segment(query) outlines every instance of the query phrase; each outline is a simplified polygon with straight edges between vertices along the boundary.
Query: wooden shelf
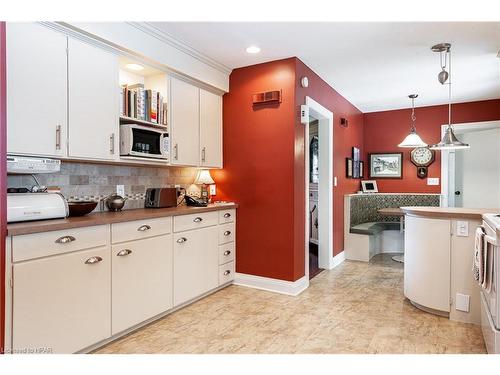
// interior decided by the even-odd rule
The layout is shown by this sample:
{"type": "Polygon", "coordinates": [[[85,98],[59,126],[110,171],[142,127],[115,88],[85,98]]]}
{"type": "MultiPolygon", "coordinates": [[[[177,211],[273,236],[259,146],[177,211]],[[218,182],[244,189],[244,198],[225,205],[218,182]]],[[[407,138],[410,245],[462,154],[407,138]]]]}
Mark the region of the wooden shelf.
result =
{"type": "Polygon", "coordinates": [[[130,117],[124,116],[120,116],[120,124],[137,124],[142,125],[149,126],[165,130],[168,130],[168,126],[162,125],[148,121],[138,119],[130,117]]]}

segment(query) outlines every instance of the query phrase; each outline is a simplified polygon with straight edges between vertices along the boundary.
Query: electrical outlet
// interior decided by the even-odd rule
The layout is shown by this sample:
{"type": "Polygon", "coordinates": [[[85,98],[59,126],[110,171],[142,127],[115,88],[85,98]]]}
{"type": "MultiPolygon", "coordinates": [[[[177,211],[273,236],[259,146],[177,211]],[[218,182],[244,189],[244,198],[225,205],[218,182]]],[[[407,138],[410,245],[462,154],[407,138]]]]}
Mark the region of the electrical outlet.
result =
{"type": "Polygon", "coordinates": [[[210,186],[209,184],[209,194],[213,196],[217,194],[216,191],[216,186],[215,184],[211,184],[210,186]]]}
{"type": "Polygon", "coordinates": [[[469,235],[469,230],[468,221],[457,221],[456,224],[456,234],[457,236],[468,237],[469,235]]]}
{"type": "Polygon", "coordinates": [[[117,194],[123,197],[125,196],[125,190],[124,185],[116,185],[116,194],[117,194]]]}
{"type": "Polygon", "coordinates": [[[439,185],[439,178],[427,178],[427,185],[439,185]]]}

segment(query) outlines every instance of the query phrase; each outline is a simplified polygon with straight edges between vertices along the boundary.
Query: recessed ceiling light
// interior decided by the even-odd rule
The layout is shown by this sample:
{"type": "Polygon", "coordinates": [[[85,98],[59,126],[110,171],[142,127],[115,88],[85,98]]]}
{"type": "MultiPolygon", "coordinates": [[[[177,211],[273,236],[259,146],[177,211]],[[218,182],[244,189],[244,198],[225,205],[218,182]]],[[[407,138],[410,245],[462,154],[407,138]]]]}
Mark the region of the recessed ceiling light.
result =
{"type": "Polygon", "coordinates": [[[130,63],[128,64],[126,64],[126,68],[132,70],[136,71],[140,71],[144,69],[144,66],[140,65],[141,64],[130,63]]]}
{"type": "Polygon", "coordinates": [[[251,54],[255,54],[260,52],[262,50],[257,46],[251,46],[247,48],[246,47],[246,52],[251,54]]]}

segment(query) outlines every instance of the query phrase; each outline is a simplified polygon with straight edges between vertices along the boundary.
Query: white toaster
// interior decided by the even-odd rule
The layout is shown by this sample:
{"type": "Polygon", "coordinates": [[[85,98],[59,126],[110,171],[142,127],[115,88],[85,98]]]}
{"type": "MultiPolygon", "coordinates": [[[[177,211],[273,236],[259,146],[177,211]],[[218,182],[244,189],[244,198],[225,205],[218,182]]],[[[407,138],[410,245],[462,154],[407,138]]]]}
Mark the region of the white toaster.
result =
{"type": "Polygon", "coordinates": [[[48,219],[59,218],[64,218],[68,216],[69,211],[67,202],[63,196],[57,193],[12,193],[7,195],[7,222],[13,222],[48,219]]]}

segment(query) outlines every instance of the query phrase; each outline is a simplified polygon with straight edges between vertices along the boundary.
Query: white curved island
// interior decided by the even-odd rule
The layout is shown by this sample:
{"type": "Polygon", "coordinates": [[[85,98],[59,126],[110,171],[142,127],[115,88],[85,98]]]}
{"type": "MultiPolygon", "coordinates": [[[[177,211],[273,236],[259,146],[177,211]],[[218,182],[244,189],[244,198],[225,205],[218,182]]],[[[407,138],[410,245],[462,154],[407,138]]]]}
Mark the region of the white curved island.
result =
{"type": "Polygon", "coordinates": [[[404,276],[404,294],[416,307],[435,314],[447,316],[452,320],[480,324],[480,300],[479,287],[473,279],[471,268],[474,244],[474,233],[477,226],[481,224],[483,213],[500,211],[496,209],[476,209],[432,207],[401,207],[405,215],[405,253],[404,276]]]}

